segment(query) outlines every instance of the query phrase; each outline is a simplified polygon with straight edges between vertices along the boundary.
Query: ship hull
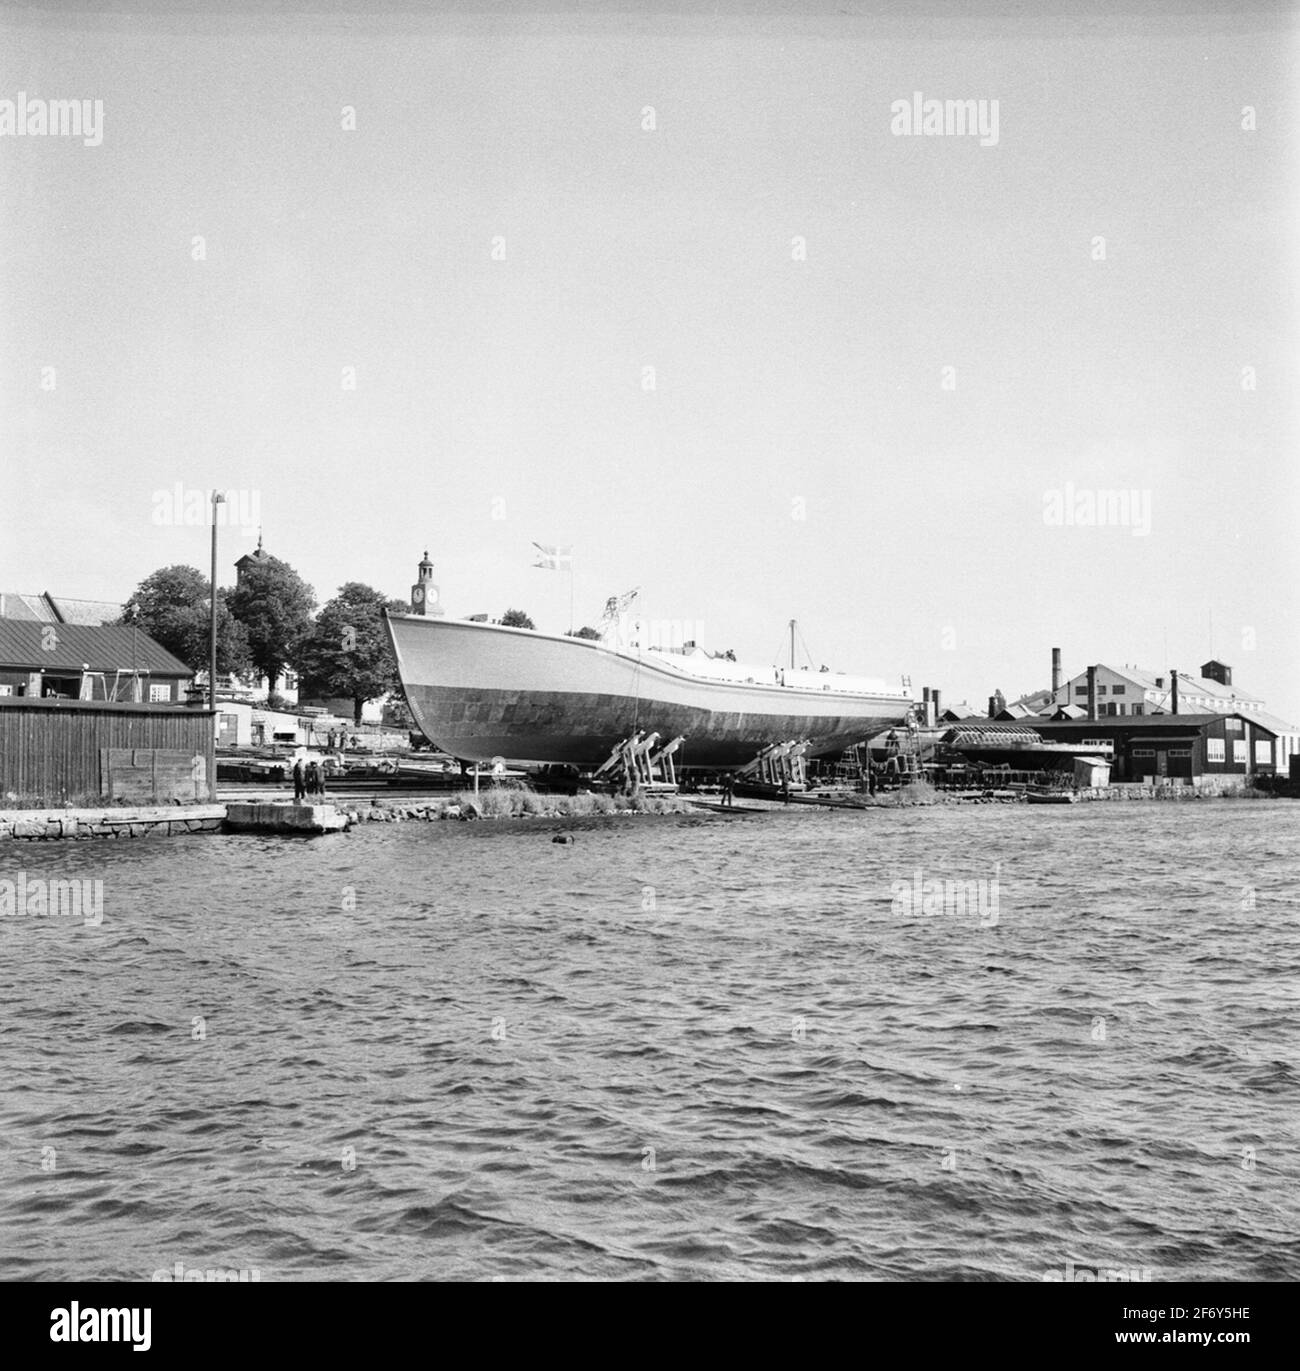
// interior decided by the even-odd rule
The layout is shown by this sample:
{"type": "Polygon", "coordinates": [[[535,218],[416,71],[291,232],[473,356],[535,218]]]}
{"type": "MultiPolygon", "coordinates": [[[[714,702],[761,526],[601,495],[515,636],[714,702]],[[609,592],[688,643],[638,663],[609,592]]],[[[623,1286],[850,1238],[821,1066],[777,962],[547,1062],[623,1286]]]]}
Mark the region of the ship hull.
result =
{"type": "Polygon", "coordinates": [[[902,720],[911,702],[907,695],[800,689],[770,684],[705,680],[660,664],[649,654],[613,649],[597,642],[455,620],[392,615],[386,619],[407,701],[416,723],[430,740],[454,757],[469,761],[506,760],[587,766],[602,763],[619,742],[637,732],[658,732],[663,743],[681,735],[685,740],[676,758],[680,766],[713,768],[743,765],[770,743],[808,739],[810,756],[841,751],[902,720]]]}

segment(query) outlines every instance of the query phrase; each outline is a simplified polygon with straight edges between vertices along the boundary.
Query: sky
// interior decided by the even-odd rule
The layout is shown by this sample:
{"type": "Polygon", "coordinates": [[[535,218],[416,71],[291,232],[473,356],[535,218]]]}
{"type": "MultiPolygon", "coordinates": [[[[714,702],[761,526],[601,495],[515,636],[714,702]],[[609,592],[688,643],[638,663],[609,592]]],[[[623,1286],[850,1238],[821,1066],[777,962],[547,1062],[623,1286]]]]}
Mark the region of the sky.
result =
{"type": "Polygon", "coordinates": [[[597,620],[606,598],[640,586],[642,614],[757,662],[786,651],[792,618],[814,663],[972,702],[1044,688],[1057,645],[1068,677],[1094,662],[1193,671],[1214,655],[1273,712],[1300,722],[1300,480],[1297,441],[1297,19],[1283,5],[1113,4],[1012,15],[954,4],[582,7],[122,4],[0,7],[0,99],[102,101],[98,139],[7,132],[0,109],[0,589],[122,601],[157,567],[209,564],[209,528],[183,522],[192,492],[230,490],[237,524],[219,531],[220,580],[258,536],[327,599],[351,580],[405,599],[426,546],[449,614],[526,610],[545,631],[597,620]],[[982,101],[986,133],[906,131],[914,101],[982,101]],[[573,547],[573,575],[536,569],[535,542],[573,547]]]}

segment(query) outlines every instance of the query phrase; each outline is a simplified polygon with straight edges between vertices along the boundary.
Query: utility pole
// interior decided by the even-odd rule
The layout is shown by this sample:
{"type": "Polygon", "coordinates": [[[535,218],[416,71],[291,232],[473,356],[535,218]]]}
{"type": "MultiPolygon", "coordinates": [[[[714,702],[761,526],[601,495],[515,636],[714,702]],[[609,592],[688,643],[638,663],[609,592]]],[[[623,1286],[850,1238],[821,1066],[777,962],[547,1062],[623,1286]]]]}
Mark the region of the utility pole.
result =
{"type": "Polygon", "coordinates": [[[217,555],[217,505],[225,502],[225,495],[215,489],[212,494],[211,570],[210,585],[210,604],[209,709],[216,710],[215,694],[217,651],[217,601],[216,597],[217,555]]]}

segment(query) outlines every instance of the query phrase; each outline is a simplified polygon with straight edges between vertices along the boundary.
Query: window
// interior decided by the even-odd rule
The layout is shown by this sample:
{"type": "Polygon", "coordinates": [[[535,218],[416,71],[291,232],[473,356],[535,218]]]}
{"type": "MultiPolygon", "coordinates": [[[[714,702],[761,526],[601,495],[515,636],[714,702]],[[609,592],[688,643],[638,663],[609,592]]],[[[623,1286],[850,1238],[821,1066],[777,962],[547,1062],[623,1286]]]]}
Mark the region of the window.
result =
{"type": "Polygon", "coordinates": [[[1233,739],[1233,763],[1236,765],[1246,765],[1248,758],[1248,743],[1243,739],[1233,739]]]}
{"type": "Polygon", "coordinates": [[[1244,724],[1242,720],[1237,718],[1228,718],[1225,722],[1225,728],[1229,731],[1242,731],[1244,724]]]}
{"type": "Polygon", "coordinates": [[[1257,740],[1255,744],[1255,766],[1271,766],[1273,761],[1272,750],[1272,744],[1266,740],[1257,740]]]}
{"type": "Polygon", "coordinates": [[[151,703],[160,702],[169,702],[172,697],[170,685],[153,683],[150,686],[149,698],[151,703]]]}
{"type": "Polygon", "coordinates": [[[1112,694],[1117,695],[1121,695],[1126,693],[1126,686],[1121,684],[1117,684],[1112,687],[1112,694]]]}
{"type": "Polygon", "coordinates": [[[1088,693],[1086,685],[1077,685],[1075,688],[1075,695],[1078,697],[1086,697],[1088,693]]]}
{"type": "Polygon", "coordinates": [[[1144,704],[1134,703],[1131,708],[1130,712],[1134,715],[1144,715],[1144,704]]]}
{"type": "Polygon", "coordinates": [[[1107,687],[1104,685],[1097,685],[1097,692],[1098,696],[1107,694],[1107,687]]]}
{"type": "Polygon", "coordinates": [[[1167,755],[1171,758],[1191,758],[1191,748],[1169,748],[1167,755]]]}
{"type": "Polygon", "coordinates": [[[1154,757],[1155,753],[1154,748],[1144,747],[1134,747],[1131,754],[1135,758],[1147,758],[1154,757]]]}
{"type": "Polygon", "coordinates": [[[1225,740],[1218,738],[1207,738],[1206,742],[1207,750],[1207,761],[1221,763],[1225,761],[1225,740]]]}
{"type": "Polygon", "coordinates": [[[0,696],[11,696],[13,692],[13,688],[12,685],[4,684],[0,684],[0,696]]]}

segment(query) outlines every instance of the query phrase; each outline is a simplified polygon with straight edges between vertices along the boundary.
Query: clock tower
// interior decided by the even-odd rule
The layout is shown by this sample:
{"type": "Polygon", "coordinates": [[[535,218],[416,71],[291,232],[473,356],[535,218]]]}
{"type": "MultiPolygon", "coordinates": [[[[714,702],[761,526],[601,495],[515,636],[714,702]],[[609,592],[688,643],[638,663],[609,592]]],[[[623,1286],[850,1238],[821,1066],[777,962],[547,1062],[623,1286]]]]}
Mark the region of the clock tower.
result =
{"type": "Polygon", "coordinates": [[[440,616],[444,613],[440,601],[439,588],[432,582],[433,566],[426,550],[418,568],[418,580],[411,588],[411,613],[419,615],[440,616]]]}

